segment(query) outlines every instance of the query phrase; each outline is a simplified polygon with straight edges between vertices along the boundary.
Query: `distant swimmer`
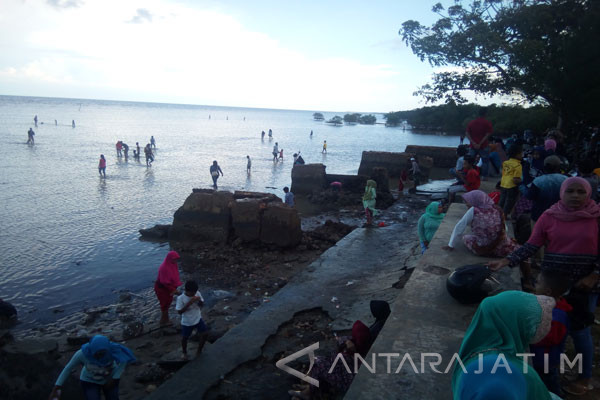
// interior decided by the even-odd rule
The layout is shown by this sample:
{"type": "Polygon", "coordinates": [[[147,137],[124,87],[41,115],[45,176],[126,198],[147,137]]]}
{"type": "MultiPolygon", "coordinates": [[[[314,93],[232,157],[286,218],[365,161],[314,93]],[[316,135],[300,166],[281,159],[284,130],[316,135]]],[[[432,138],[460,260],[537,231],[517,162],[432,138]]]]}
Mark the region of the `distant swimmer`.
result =
{"type": "Polygon", "coordinates": [[[105,174],[106,166],[106,160],[103,154],[101,154],[100,157],[98,168],[100,176],[106,178],[106,172],[105,174]]]}
{"type": "Polygon", "coordinates": [[[228,120],[228,116],[227,115],[226,120],[228,120]]]}
{"type": "Polygon", "coordinates": [[[273,148],[272,155],[273,153],[273,161],[277,162],[278,155],[279,153],[278,142],[275,142],[275,144],[273,148]]]}
{"type": "Polygon", "coordinates": [[[246,119],[246,117],[243,117],[243,121],[247,120],[246,119]]]}
{"type": "Polygon", "coordinates": [[[327,143],[325,139],[324,141],[322,151],[322,153],[327,153],[327,143]]]}
{"type": "Polygon", "coordinates": [[[116,144],[116,149],[117,157],[121,157],[122,155],[122,141],[118,140],[116,144]]]}
{"type": "Polygon", "coordinates": [[[313,136],[313,130],[311,130],[310,135],[311,139],[313,136]]]}
{"type": "Polygon", "coordinates": [[[210,120],[211,119],[211,115],[209,113],[208,119],[210,120]]]}
{"type": "Polygon", "coordinates": [[[151,166],[151,165],[154,160],[152,149],[150,143],[148,143],[145,147],[144,149],[146,162],[147,166],[151,166]]]}
{"type": "Polygon", "coordinates": [[[261,133],[261,139],[264,139],[265,133],[264,129],[261,133]]]}
{"type": "Polygon", "coordinates": [[[55,126],[59,125],[57,124],[57,120],[55,118],[55,126]]]}
{"type": "Polygon", "coordinates": [[[153,148],[156,148],[156,143],[154,137],[155,136],[151,136],[150,143],[153,148]]]}
{"type": "Polygon", "coordinates": [[[37,115],[35,115],[33,120],[34,120],[35,127],[38,127],[38,119],[37,115]]]}
{"type": "Polygon", "coordinates": [[[72,120],[72,128],[75,128],[76,126],[75,122],[76,121],[72,120]]]}
{"type": "Polygon", "coordinates": [[[268,134],[269,138],[272,138],[273,134],[271,129],[269,129],[268,134]]]}
{"type": "Polygon", "coordinates": [[[27,144],[34,144],[34,137],[35,133],[31,127],[28,132],[28,137],[27,144]]]}
{"type": "Polygon", "coordinates": [[[212,165],[210,166],[209,170],[213,181],[213,185],[214,189],[218,189],[217,183],[218,177],[219,179],[219,173],[222,177],[224,175],[221,169],[216,160],[214,160],[212,165]]]}
{"type": "Polygon", "coordinates": [[[250,175],[251,171],[251,167],[252,163],[251,159],[248,154],[247,157],[247,174],[250,175]]]}
{"type": "Polygon", "coordinates": [[[140,155],[140,149],[139,142],[136,142],[137,160],[138,159],[139,161],[140,155]]]}

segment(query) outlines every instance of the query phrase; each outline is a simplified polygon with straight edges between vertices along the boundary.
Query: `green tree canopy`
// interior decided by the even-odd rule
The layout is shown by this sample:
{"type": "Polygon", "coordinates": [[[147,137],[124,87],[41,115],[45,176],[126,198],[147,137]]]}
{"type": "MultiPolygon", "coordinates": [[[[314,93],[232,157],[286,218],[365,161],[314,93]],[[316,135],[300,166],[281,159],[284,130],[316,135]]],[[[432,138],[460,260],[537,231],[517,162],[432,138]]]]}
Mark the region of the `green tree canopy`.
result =
{"type": "Polygon", "coordinates": [[[374,125],[376,122],[376,118],[374,115],[370,114],[368,115],[366,115],[360,116],[359,121],[360,124],[374,125]]]}
{"type": "Polygon", "coordinates": [[[343,118],[344,122],[353,123],[358,123],[361,116],[362,115],[358,113],[354,113],[352,114],[345,114],[343,118]]]}
{"type": "Polygon", "coordinates": [[[421,87],[416,93],[425,97],[428,101],[451,100],[464,103],[463,91],[467,90],[486,95],[517,95],[532,103],[548,104],[565,122],[575,123],[582,120],[588,123],[597,123],[600,118],[597,111],[600,105],[600,75],[598,71],[600,60],[600,1],[594,0],[472,0],[467,6],[460,0],[455,0],[453,5],[445,9],[439,2],[432,11],[440,15],[438,21],[428,27],[412,20],[404,22],[399,32],[405,42],[422,61],[426,60],[434,67],[448,67],[433,75],[432,82],[421,87]]]}
{"type": "Polygon", "coordinates": [[[332,118],[329,120],[325,122],[328,123],[336,125],[341,125],[343,122],[343,120],[341,116],[337,116],[337,115],[332,118]]]}
{"type": "Polygon", "coordinates": [[[324,117],[322,113],[316,112],[312,114],[314,115],[313,116],[314,120],[324,120],[324,117]]]}

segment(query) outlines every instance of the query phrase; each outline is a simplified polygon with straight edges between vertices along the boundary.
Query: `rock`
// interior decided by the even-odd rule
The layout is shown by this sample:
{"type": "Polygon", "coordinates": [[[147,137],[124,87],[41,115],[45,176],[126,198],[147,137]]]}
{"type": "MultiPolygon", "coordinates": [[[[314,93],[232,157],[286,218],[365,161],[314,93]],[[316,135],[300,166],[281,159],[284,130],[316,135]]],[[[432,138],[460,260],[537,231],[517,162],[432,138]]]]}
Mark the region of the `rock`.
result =
{"type": "Polygon", "coordinates": [[[157,389],[157,386],[152,384],[148,385],[145,389],[145,390],[147,393],[151,393],[157,389]]]}
{"type": "Polygon", "coordinates": [[[129,301],[133,298],[132,297],[131,293],[127,292],[124,292],[119,295],[119,303],[121,303],[129,301]]]}
{"type": "MultiPolygon", "coordinates": [[[[3,349],[0,359],[0,398],[14,400],[45,399],[64,365],[58,361],[58,346],[56,341],[46,340],[34,340],[30,339],[7,344],[3,349]]],[[[62,389],[62,399],[76,399],[81,398],[81,390],[75,379],[68,379],[62,389]]]]}
{"type": "Polygon", "coordinates": [[[168,237],[168,235],[171,225],[155,225],[154,227],[147,229],[140,229],[139,232],[141,236],[145,239],[158,240],[166,240],[168,237]]]}
{"type": "Polygon", "coordinates": [[[157,382],[161,382],[167,374],[167,372],[154,363],[148,364],[135,376],[135,381],[140,383],[157,382]]]}
{"type": "Polygon", "coordinates": [[[260,238],[261,242],[269,244],[275,244],[281,247],[293,247],[299,244],[302,238],[301,222],[296,209],[282,204],[272,203],[267,206],[262,215],[261,222],[261,229],[260,238]]]}
{"type": "Polygon", "coordinates": [[[79,346],[89,342],[90,338],[90,337],[86,335],[84,336],[75,336],[67,337],[67,343],[72,346],[79,346]]]}
{"type": "Polygon", "coordinates": [[[0,328],[13,326],[17,319],[17,311],[15,307],[11,303],[1,300],[0,301],[0,328]]]}
{"type": "Polygon", "coordinates": [[[235,296],[234,294],[228,291],[222,290],[214,290],[212,293],[213,297],[217,299],[220,299],[231,298],[235,296]]]}
{"type": "Polygon", "coordinates": [[[232,205],[232,223],[235,236],[247,242],[259,240],[261,227],[261,214],[267,203],[263,202],[259,199],[241,199],[235,201],[232,205]]]}
{"type": "Polygon", "coordinates": [[[122,335],[124,340],[127,340],[139,336],[143,333],[144,327],[143,323],[139,321],[129,323],[124,327],[122,335]]]}
{"type": "Polygon", "coordinates": [[[119,315],[119,320],[123,322],[131,322],[135,320],[136,318],[136,316],[135,315],[127,314],[123,314],[119,315]]]}
{"type": "Polygon", "coordinates": [[[233,195],[235,200],[242,199],[256,199],[266,203],[273,202],[282,202],[281,198],[271,193],[258,192],[244,191],[235,191],[233,195]]]}
{"type": "Polygon", "coordinates": [[[50,353],[58,351],[58,342],[54,340],[48,339],[25,339],[18,341],[12,342],[5,346],[3,350],[7,353],[12,354],[25,354],[32,355],[50,353]]]}
{"type": "Polygon", "coordinates": [[[230,206],[234,199],[232,193],[224,191],[217,191],[201,189],[194,189],[192,194],[185,200],[184,205],[175,212],[173,223],[169,232],[169,239],[183,242],[212,241],[224,243],[228,241],[231,232],[231,211],[230,206]]]}
{"type": "Polygon", "coordinates": [[[308,195],[314,192],[319,192],[326,188],[327,184],[325,169],[327,168],[322,164],[306,164],[304,165],[295,165],[292,169],[292,180],[291,191],[296,195],[308,195]]]}

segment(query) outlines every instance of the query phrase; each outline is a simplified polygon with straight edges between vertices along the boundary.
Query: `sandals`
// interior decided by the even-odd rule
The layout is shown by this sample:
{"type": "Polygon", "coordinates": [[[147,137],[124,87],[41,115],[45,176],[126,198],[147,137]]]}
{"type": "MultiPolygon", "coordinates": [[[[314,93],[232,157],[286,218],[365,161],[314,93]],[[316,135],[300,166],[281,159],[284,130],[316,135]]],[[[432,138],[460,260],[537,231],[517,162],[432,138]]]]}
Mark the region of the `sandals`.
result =
{"type": "Polygon", "coordinates": [[[590,386],[588,385],[584,385],[574,382],[565,387],[562,388],[565,392],[575,396],[582,396],[586,394],[587,392],[591,390],[590,386]]]}

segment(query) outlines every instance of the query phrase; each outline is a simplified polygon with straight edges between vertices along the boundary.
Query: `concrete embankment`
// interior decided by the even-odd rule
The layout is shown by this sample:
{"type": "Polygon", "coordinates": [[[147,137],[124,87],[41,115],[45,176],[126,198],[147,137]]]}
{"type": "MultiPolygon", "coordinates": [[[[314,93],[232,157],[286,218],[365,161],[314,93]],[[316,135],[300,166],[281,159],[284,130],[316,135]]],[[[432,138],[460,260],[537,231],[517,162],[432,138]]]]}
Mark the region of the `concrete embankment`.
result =
{"type": "MultiPolygon", "coordinates": [[[[420,357],[426,353],[435,353],[441,356],[441,364],[436,367],[439,371],[444,371],[459,348],[465,332],[476,309],[475,305],[461,305],[449,295],[445,287],[448,274],[456,268],[464,265],[485,263],[488,259],[473,255],[462,243],[452,253],[441,249],[447,242],[456,223],[466,211],[466,205],[453,203],[431,242],[430,247],[420,259],[410,279],[391,307],[392,312],[379,336],[365,359],[371,363],[372,354],[397,353],[391,360],[389,374],[386,357],[377,356],[376,370],[373,374],[364,366],[360,369],[344,399],[401,399],[406,398],[436,400],[446,400],[451,398],[451,370],[447,373],[436,373],[427,362],[436,362],[436,357],[427,357],[424,365],[420,357]],[[395,373],[402,359],[408,353],[418,369],[418,373],[414,372],[407,359],[400,371],[395,373]]],[[[495,274],[505,290],[520,290],[519,269],[505,269],[495,274]]]]}

